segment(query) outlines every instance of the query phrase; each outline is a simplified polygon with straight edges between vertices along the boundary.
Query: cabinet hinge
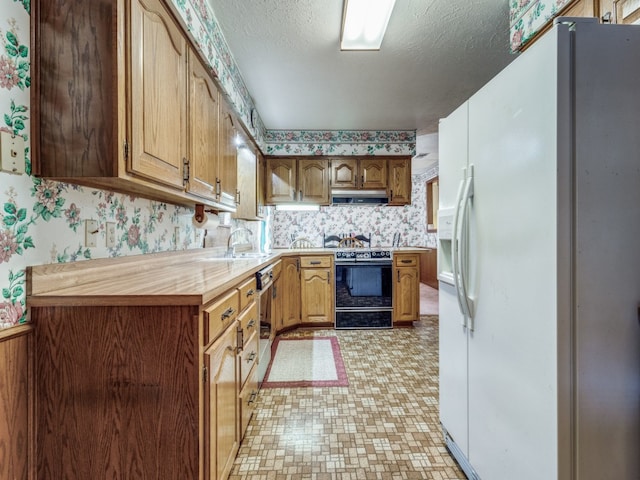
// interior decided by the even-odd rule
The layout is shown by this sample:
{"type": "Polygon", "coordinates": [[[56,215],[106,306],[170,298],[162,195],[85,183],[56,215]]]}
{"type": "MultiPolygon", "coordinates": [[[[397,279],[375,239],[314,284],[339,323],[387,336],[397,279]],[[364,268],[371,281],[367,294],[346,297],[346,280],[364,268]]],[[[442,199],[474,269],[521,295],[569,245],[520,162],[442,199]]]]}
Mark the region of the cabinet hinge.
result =
{"type": "Polygon", "coordinates": [[[128,158],[129,150],[129,146],[127,140],[124,140],[123,146],[124,158],[126,161],[128,158]]]}
{"type": "Polygon", "coordinates": [[[188,184],[190,176],[190,165],[186,157],[184,158],[183,159],[183,184],[186,185],[188,184]]]}
{"type": "Polygon", "coordinates": [[[206,365],[203,365],[202,372],[202,379],[203,383],[206,383],[208,379],[208,369],[206,365]]]}

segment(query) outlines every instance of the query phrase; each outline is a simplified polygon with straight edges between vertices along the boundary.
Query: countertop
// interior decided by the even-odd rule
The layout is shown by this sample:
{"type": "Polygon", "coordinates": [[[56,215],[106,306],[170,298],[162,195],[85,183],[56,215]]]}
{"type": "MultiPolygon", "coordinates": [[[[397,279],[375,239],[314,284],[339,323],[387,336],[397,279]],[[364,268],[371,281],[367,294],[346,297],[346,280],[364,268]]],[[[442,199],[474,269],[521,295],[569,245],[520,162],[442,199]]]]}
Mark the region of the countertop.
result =
{"type": "MultiPolygon", "coordinates": [[[[52,264],[27,267],[27,306],[112,305],[204,305],[244,280],[249,278],[262,268],[284,256],[334,253],[336,249],[320,248],[302,249],[275,249],[269,256],[258,258],[224,258],[211,249],[202,249],[82,261],[64,264],[52,264]]],[[[418,247],[394,247],[393,252],[421,252],[429,249],[418,247]]]]}

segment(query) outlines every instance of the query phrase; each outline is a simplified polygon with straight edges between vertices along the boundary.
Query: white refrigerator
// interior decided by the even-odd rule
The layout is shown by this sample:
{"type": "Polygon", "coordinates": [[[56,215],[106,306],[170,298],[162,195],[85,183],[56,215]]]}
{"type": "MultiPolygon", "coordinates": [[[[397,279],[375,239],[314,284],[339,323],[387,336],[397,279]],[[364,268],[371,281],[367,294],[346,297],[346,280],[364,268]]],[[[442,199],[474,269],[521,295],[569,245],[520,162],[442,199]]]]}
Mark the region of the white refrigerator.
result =
{"type": "Polygon", "coordinates": [[[488,480],[565,480],[640,479],[640,26],[600,25],[593,19],[562,18],[554,27],[440,124],[439,154],[440,416],[447,446],[469,478],[488,480]]]}

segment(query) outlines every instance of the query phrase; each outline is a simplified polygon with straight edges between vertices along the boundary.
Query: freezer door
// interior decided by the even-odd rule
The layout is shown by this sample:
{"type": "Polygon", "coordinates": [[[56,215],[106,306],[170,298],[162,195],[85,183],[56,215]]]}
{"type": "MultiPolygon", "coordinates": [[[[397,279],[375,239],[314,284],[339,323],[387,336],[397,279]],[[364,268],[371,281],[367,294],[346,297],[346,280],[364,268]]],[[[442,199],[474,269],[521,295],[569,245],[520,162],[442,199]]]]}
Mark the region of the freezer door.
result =
{"type": "Polygon", "coordinates": [[[474,194],[472,203],[469,278],[469,289],[476,298],[476,309],[469,343],[469,458],[480,478],[496,480],[506,479],[533,480],[557,478],[557,413],[556,296],[557,162],[557,78],[558,60],[556,31],[543,37],[469,100],[469,163],[474,166],[474,194]]]}

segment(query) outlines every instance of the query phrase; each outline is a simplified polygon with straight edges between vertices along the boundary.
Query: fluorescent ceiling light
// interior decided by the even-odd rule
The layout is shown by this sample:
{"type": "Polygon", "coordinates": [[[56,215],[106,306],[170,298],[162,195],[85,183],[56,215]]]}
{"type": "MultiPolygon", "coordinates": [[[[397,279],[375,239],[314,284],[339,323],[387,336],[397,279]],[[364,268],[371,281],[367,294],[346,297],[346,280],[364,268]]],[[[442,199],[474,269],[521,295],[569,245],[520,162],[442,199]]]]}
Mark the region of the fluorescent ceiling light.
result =
{"type": "Polygon", "coordinates": [[[396,0],[344,0],[343,19],[341,37],[341,50],[379,50],[388,24],[389,19],[396,0]]]}

